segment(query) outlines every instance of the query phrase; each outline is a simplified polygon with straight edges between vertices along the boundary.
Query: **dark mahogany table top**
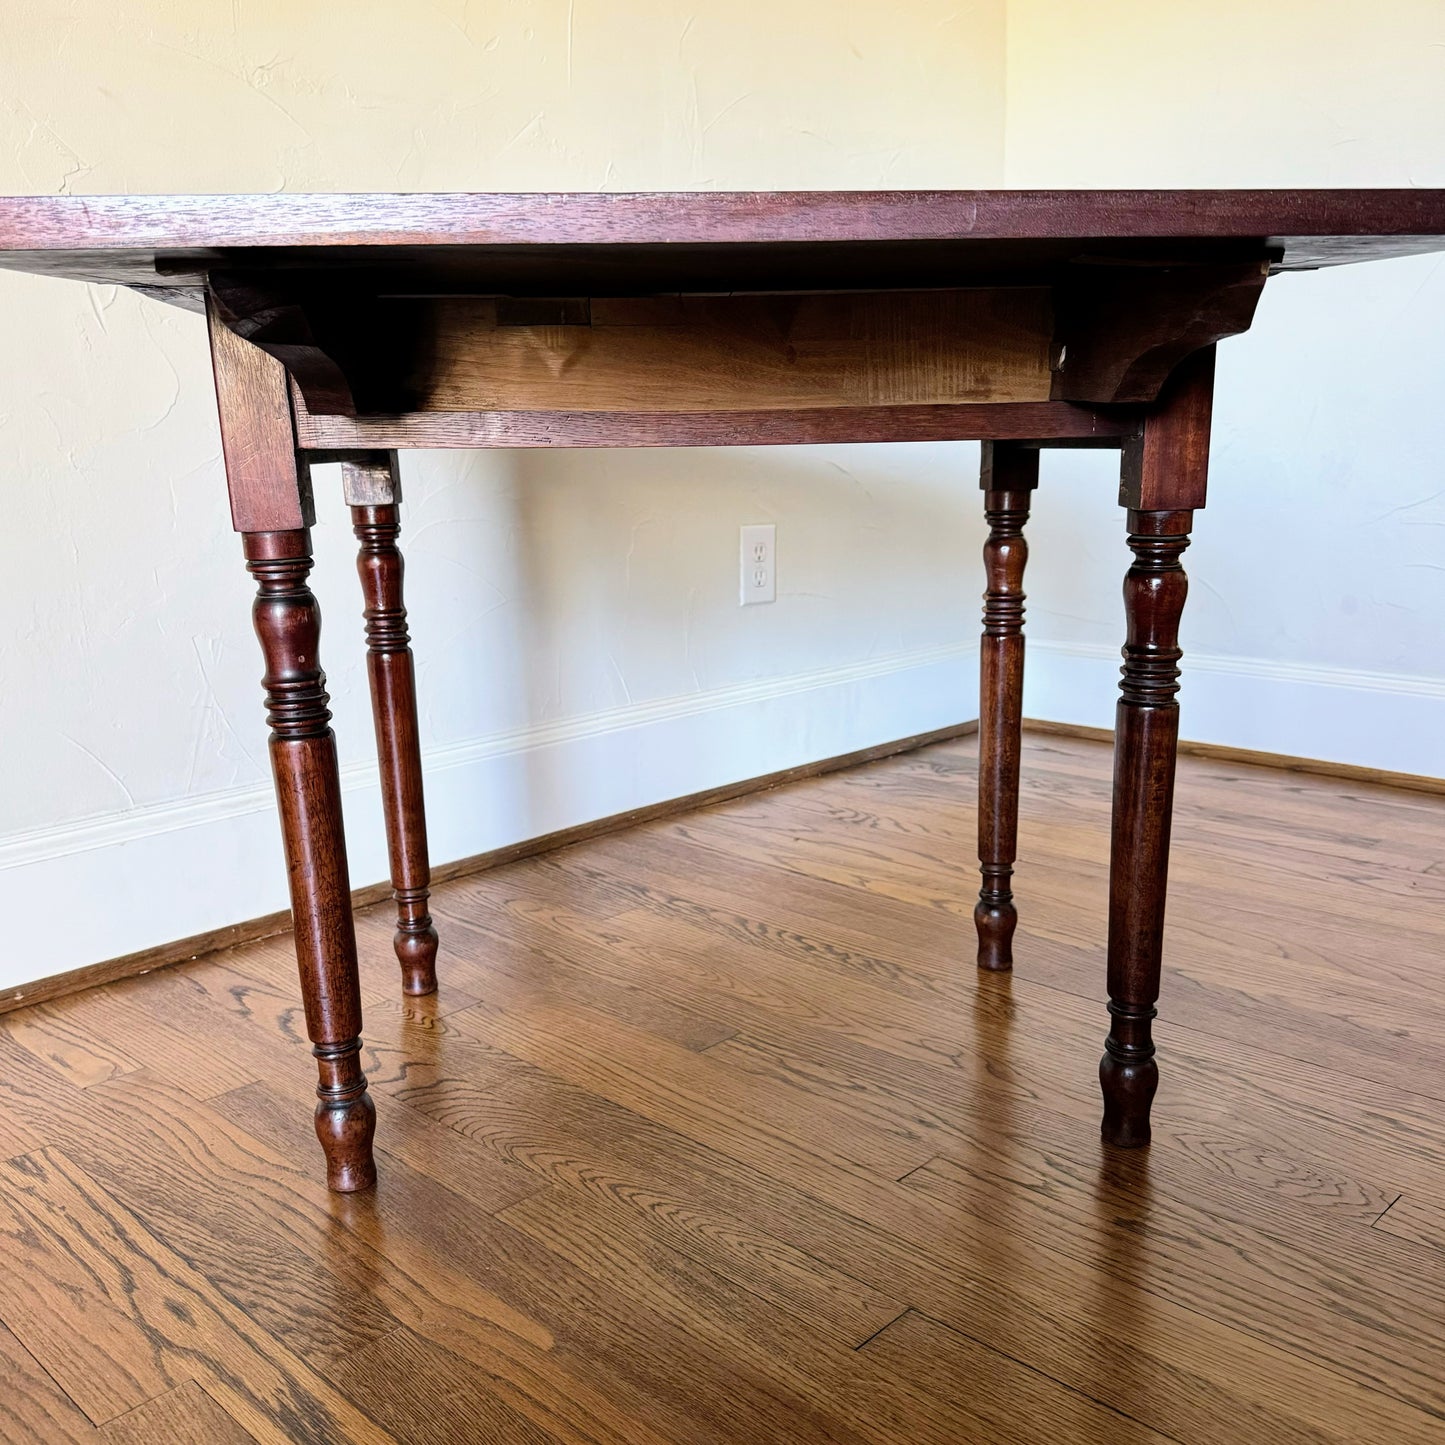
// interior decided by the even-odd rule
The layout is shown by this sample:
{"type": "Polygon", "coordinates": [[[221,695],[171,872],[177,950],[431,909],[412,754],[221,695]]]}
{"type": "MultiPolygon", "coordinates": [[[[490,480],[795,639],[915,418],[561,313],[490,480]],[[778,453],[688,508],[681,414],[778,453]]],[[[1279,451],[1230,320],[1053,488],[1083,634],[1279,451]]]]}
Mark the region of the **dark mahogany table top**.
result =
{"type": "Polygon", "coordinates": [[[1366,190],[990,191],[431,194],[302,194],[0,198],[0,268],[184,293],[218,270],[356,272],[431,294],[459,291],[624,294],[656,289],[818,289],[881,288],[1038,281],[1064,265],[1122,261],[1155,264],[1262,259],[1285,271],[1445,250],[1445,189],[1366,190]]]}

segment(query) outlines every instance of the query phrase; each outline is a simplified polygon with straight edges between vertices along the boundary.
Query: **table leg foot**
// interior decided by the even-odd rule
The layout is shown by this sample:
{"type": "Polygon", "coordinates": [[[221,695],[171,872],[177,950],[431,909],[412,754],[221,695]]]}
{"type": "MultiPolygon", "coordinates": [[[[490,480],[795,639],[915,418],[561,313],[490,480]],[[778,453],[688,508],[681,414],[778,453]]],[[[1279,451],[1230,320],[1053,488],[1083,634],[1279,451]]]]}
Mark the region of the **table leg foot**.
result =
{"type": "Polygon", "coordinates": [[[980,660],[978,799],[978,847],[982,885],[973,915],[978,939],[977,965],[981,969],[1003,972],[1012,968],[1012,941],[1018,920],[1011,887],[1016,848],[1024,649],[1023,623],[1025,595],[1021,586],[1028,554],[1024,530],[1038,476],[1038,450],[1003,443],[983,443],[981,478],[986,516],[990,529],[983,551],[986,574],[980,660]]]}
{"type": "Polygon", "coordinates": [[[343,483],[359,547],[357,566],[364,596],[369,678],[381,776],[391,875],[398,922],[393,944],[401,968],[403,993],[412,997],[436,992],[438,936],[428,910],[430,880],[414,669],[403,594],[404,562],[399,546],[401,488],[395,453],[381,452],[343,463],[343,483]]]}
{"type": "Polygon", "coordinates": [[[1123,1148],[1137,1148],[1148,1144],[1151,1138],[1150,1109],[1158,1084],[1158,1070],[1149,1028],[1156,1012],[1152,1007],[1140,1015],[1131,1015],[1122,1006],[1110,1003],[1112,1025],[1099,1070],[1104,1106],[1101,1133],[1106,1143],[1123,1148]]]}
{"type": "Polygon", "coordinates": [[[394,949],[401,969],[403,993],[408,996],[425,996],[436,992],[438,988],[436,961],[440,938],[423,901],[419,917],[402,916],[394,936],[394,949]]]}
{"type": "Polygon", "coordinates": [[[978,940],[977,967],[989,971],[1009,971],[1012,967],[1012,941],[1017,925],[1017,912],[1006,884],[1012,870],[1008,870],[1001,880],[992,879],[984,873],[985,884],[973,915],[978,940]],[[998,880],[1003,886],[992,886],[998,880]]]}
{"type": "Polygon", "coordinates": [[[371,1188],[377,1179],[372,1147],[376,1121],[375,1110],[360,1064],[360,1039],[333,1045],[320,1044],[313,1047],[321,1075],[315,1117],[315,1129],[326,1159],[328,1188],[335,1193],[355,1193],[371,1188]]]}
{"type": "Polygon", "coordinates": [[[355,1192],[376,1182],[372,1145],[374,1110],[360,1062],[361,1001],[335,742],[319,655],[320,612],[307,580],[312,566],[309,531],[304,529],[243,534],[247,565],[258,586],[252,615],[267,667],[263,678],[271,733],[269,746],[287,863],[296,951],[307,1028],[319,1069],[316,1130],[326,1158],[329,1187],[339,1192],[355,1192]]]}

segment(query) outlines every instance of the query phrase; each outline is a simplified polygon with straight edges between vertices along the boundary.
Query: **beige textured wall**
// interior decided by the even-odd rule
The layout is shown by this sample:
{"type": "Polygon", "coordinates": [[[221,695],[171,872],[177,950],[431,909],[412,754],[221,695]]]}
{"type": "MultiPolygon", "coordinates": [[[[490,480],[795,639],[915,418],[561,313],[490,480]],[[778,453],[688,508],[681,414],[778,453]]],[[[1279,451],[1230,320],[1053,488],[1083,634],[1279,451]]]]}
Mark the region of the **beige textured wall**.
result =
{"type": "MultiPolygon", "coordinates": [[[[1209,507],[1200,516],[1187,562],[1194,583],[1181,637],[1187,653],[1181,726],[1190,738],[1445,776],[1445,664],[1439,622],[1445,614],[1445,458],[1434,432],[1445,390],[1445,258],[1435,256],[1281,277],[1268,286],[1251,332],[1221,346],[1209,507]]],[[[1432,0],[1157,3],[1153,0],[1010,0],[1005,175],[1008,186],[1445,186],[1445,4],[1432,0]]],[[[1052,717],[1108,726],[1116,683],[1121,549],[1111,458],[1076,453],[1048,458],[1032,531],[1030,709],[1052,717]]]]}
{"type": "MultiPolygon", "coordinates": [[[[1437,0],[1165,6],[1145,0],[842,3],[742,0],[391,5],[175,0],[10,0],[0,11],[0,191],[91,191],[1071,185],[1445,185],[1445,10],[1437,0]]],[[[969,713],[980,533],[971,447],[407,456],[407,540],[437,857],[470,852],[555,826],[947,721],[969,713]],[[780,602],[743,611],[736,604],[738,525],[779,523],[780,602]]],[[[0,451],[10,526],[0,593],[13,625],[0,631],[0,909],[13,923],[0,985],[275,909],[284,898],[266,775],[247,584],[228,525],[199,320],[122,292],[0,276],[0,451]]],[[[1424,421],[1440,409],[1445,266],[1428,259],[1274,282],[1253,333],[1223,348],[1213,494],[1192,551],[1184,730],[1192,737],[1445,774],[1445,670],[1439,663],[1445,462],[1424,421]]],[[[1123,552],[1109,456],[1049,456],[1032,531],[1030,710],[1107,723],[1115,687],[1123,552]]],[[[317,569],[358,881],[383,873],[351,556],[335,480],[321,474],[317,569]]]]}
{"type": "Polygon", "coordinates": [[[1169,187],[1440,186],[1445,172],[1445,6],[1438,0],[1275,0],[1211,0],[1207,3],[1161,3],[1157,0],[1010,0],[1007,21],[1006,169],[1008,186],[1169,187]]]}
{"type": "Polygon", "coordinates": [[[592,189],[986,185],[1000,178],[1003,140],[1002,0],[912,0],[902,5],[841,0],[435,0],[431,3],[314,0],[8,0],[0,24],[0,183],[9,191],[592,189]]]}
{"type": "MultiPolygon", "coordinates": [[[[510,0],[506,3],[296,3],[290,0],[10,0],[0,11],[0,192],[975,186],[999,183],[1003,151],[1003,0],[918,0],[905,6],[801,0],[510,0]]],[[[432,810],[435,854],[451,857],[589,816],[969,715],[967,668],[951,655],[973,637],[978,529],[970,447],[616,454],[407,455],[409,595],[423,681],[425,746],[438,771],[432,810]],[[780,601],[769,608],[738,609],[738,526],[762,520],[779,524],[780,601]],[[767,689],[822,672],[828,685],[784,707],[767,689]],[[946,698],[897,682],[921,655],[946,698]]],[[[37,921],[22,958],[0,961],[0,980],[40,975],[281,906],[247,582],[228,523],[201,321],[128,292],[0,275],[0,442],[8,516],[24,520],[0,583],[14,627],[0,632],[0,736],[12,765],[0,780],[0,905],[37,921]],[[82,895],[90,901],[64,930],[43,929],[44,914],[82,895]],[[180,881],[148,899],[146,873],[171,869],[180,881]]],[[[371,752],[350,541],[334,476],[318,473],[317,581],[343,764],[364,769],[371,752]]],[[[384,873],[376,811],[364,791],[348,818],[358,882],[384,873]]]]}

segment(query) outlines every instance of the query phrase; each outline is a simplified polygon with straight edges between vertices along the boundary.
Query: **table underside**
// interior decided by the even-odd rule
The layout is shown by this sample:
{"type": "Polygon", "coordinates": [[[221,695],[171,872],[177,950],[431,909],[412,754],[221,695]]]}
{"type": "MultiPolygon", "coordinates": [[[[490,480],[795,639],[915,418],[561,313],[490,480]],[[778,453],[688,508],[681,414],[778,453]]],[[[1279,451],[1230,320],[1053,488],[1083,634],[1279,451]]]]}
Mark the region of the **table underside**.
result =
{"type": "Polygon", "coordinates": [[[1138,428],[1115,408],[1152,404],[1168,374],[1189,354],[1248,327],[1265,277],[1277,272],[1445,249],[1445,191],[1365,190],[751,192],[38,197],[0,198],[0,267],[127,286],[213,316],[283,364],[293,384],[297,441],[314,452],[397,446],[627,446],[1012,437],[1035,440],[1104,440],[1138,428]]]}
{"type": "Polygon", "coordinates": [[[284,366],[291,391],[298,445],[319,452],[392,447],[709,445],[986,438],[1103,441],[1137,430],[1137,407],[1151,402],[1182,359],[1248,326],[1270,269],[1266,260],[1179,266],[1095,265],[1073,268],[1045,282],[883,290],[538,296],[407,296],[360,289],[350,276],[216,272],[208,280],[212,320],[284,366]]]}

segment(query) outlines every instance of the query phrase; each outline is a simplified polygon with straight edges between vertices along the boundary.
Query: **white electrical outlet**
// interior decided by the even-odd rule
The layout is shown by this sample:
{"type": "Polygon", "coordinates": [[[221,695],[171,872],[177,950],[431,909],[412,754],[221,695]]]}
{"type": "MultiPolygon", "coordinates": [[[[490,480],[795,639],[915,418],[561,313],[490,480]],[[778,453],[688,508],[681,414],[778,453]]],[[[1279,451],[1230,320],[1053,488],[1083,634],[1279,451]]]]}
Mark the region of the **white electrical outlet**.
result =
{"type": "Polygon", "coordinates": [[[774,524],[743,525],[740,530],[740,604],[747,605],[775,602],[776,598],[776,541],[774,524]]]}

